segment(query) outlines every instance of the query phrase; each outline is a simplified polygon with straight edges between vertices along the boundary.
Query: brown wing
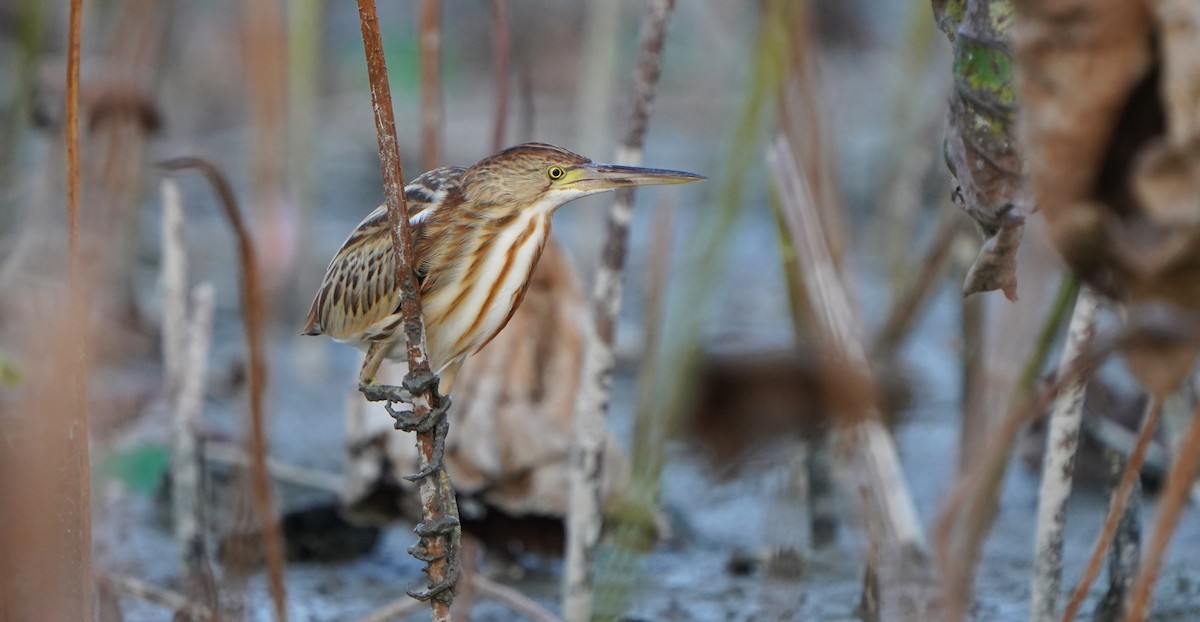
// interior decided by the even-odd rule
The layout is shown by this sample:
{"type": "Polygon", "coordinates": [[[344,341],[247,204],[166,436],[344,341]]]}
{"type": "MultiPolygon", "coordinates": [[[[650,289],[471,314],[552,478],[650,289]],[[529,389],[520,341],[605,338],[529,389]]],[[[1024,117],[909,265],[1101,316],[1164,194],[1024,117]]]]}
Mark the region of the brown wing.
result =
{"type": "MultiPolygon", "coordinates": [[[[395,269],[386,206],[380,206],[373,211],[356,227],[329,264],[324,279],[311,307],[303,333],[307,335],[326,334],[338,340],[361,341],[368,337],[365,333],[374,325],[396,312],[398,297],[396,290],[395,269]]],[[[405,195],[414,245],[422,235],[428,214],[440,206],[449,192],[460,184],[465,167],[443,167],[427,172],[405,186],[405,195]]],[[[424,270],[418,259],[418,278],[424,278],[424,270]]]]}

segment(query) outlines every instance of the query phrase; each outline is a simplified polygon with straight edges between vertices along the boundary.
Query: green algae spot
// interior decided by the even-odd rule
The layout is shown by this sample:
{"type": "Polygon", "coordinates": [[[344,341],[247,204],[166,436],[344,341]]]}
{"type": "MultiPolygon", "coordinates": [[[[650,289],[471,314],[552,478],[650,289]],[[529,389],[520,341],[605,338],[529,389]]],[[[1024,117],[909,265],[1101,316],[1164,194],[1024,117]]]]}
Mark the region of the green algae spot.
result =
{"type": "Polygon", "coordinates": [[[960,85],[964,85],[976,96],[1004,107],[1009,107],[1015,105],[1015,97],[1011,81],[1011,59],[1008,50],[1000,47],[993,47],[982,43],[960,39],[954,65],[955,76],[960,85]]]}

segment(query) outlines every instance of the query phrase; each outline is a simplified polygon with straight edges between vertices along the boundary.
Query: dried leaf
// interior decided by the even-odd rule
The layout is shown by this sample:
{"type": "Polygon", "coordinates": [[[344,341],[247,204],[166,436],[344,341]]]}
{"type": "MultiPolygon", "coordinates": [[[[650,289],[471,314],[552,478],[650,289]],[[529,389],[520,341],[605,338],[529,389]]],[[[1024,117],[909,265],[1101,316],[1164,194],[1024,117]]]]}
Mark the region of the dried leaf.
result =
{"type": "Polygon", "coordinates": [[[979,292],[1001,290],[1009,301],[1017,301],[1016,284],[1016,257],[1024,226],[1024,218],[1012,216],[1003,222],[998,230],[985,241],[976,260],[968,272],[962,289],[964,297],[979,292]]]}
{"type": "Polygon", "coordinates": [[[980,226],[988,238],[963,287],[964,294],[1002,289],[1010,300],[1015,300],[1015,256],[1020,240],[1021,227],[1012,225],[1011,218],[1021,219],[1032,210],[1022,174],[1022,162],[1016,139],[1016,103],[1013,86],[1008,35],[1012,12],[1007,3],[982,0],[968,0],[964,2],[934,1],[934,7],[939,27],[946,32],[954,46],[954,70],[955,89],[951,98],[944,149],[947,165],[959,183],[956,194],[961,206],[980,226]]]}

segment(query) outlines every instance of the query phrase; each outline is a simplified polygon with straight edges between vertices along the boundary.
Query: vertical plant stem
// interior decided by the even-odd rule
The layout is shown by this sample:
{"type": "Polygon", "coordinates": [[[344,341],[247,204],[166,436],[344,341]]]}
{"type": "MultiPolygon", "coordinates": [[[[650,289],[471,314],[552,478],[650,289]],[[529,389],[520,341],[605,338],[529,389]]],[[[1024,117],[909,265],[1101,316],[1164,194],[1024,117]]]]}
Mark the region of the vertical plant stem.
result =
{"type": "Polygon", "coordinates": [[[960,405],[961,409],[958,463],[958,473],[965,473],[969,464],[986,440],[987,424],[986,391],[986,339],[985,333],[987,313],[986,300],[981,296],[967,296],[960,299],[962,342],[962,371],[960,405]]]}
{"type": "Polygon", "coordinates": [[[236,239],[240,269],[240,299],[249,363],[249,436],[246,450],[250,458],[250,489],[253,512],[262,536],[268,576],[268,585],[277,621],[287,621],[282,535],[274,512],[270,478],[266,463],[267,447],[263,405],[268,371],[263,348],[263,331],[265,319],[265,306],[255,245],[238,206],[234,192],[226,177],[212,161],[196,157],[184,157],[161,162],[159,166],[168,170],[196,169],[204,175],[218,196],[220,205],[236,239]]]}
{"type": "Polygon", "coordinates": [[[162,181],[162,263],[163,353],[169,409],[172,414],[172,506],[176,544],[179,550],[181,574],[191,583],[201,576],[205,553],[202,528],[201,460],[196,437],[196,424],[203,406],[204,380],[207,360],[208,338],[211,332],[213,293],[211,285],[198,286],[195,295],[195,309],[192,321],[188,320],[186,253],[183,210],[178,187],[172,179],[162,181]]]}
{"type": "MultiPolygon", "coordinates": [[[[809,299],[813,302],[815,325],[820,327],[832,368],[843,376],[861,374],[864,382],[869,382],[866,352],[857,334],[856,319],[849,302],[849,295],[841,281],[822,225],[812,188],[805,175],[807,170],[797,163],[787,139],[781,136],[768,151],[768,162],[788,215],[788,224],[801,259],[809,299]]],[[[922,552],[926,547],[924,534],[891,437],[881,424],[877,404],[867,402],[855,412],[839,413],[846,423],[839,431],[843,443],[852,449],[855,470],[862,475],[862,483],[881,521],[889,550],[904,555],[922,552]]],[[[843,382],[846,378],[831,378],[843,382]]]]}
{"type": "MultiPolygon", "coordinates": [[[[415,259],[405,204],[403,176],[386,64],[374,0],[358,0],[358,5],[381,163],[381,168],[400,295],[400,304],[407,347],[409,375],[430,375],[417,279],[413,270],[415,259]]],[[[444,466],[431,476],[421,480],[420,491],[423,525],[439,524],[449,519],[458,520],[457,504],[444,466]]],[[[429,560],[426,571],[430,584],[438,584],[456,573],[454,554],[459,534],[457,529],[447,534],[423,538],[420,546],[429,560]]],[[[447,425],[444,421],[435,431],[416,433],[420,469],[425,470],[433,460],[436,434],[444,434],[447,425]]],[[[454,597],[452,588],[430,598],[434,622],[449,622],[451,617],[450,605],[454,597]]],[[[414,396],[412,405],[415,417],[429,416],[433,406],[433,389],[414,396]]]]}
{"type": "MultiPolygon", "coordinates": [[[[586,333],[580,391],[577,397],[569,474],[570,490],[567,524],[567,552],[564,582],[564,617],[569,622],[583,622],[591,618],[593,596],[594,560],[602,524],[602,460],[614,357],[613,351],[616,317],[622,297],[621,279],[624,271],[629,225],[632,215],[633,190],[620,189],[608,215],[606,240],[595,282],[592,303],[595,325],[586,333]]],[[[635,99],[627,132],[616,159],[619,164],[638,165],[641,160],[645,134],[659,76],[666,31],[674,6],[674,0],[648,0],[642,26],[640,50],[635,76],[635,99]]]]}
{"type": "MultiPolygon", "coordinates": [[[[1136,577],[1141,547],[1141,488],[1139,478],[1134,478],[1126,506],[1120,517],[1110,548],[1108,565],[1109,571],[1109,588],[1093,612],[1092,622],[1117,622],[1122,615],[1125,598],[1136,577]]],[[[1110,495],[1115,495],[1124,476],[1126,460],[1119,450],[1110,447],[1103,450],[1109,467],[1110,495]]]]}
{"type": "Polygon", "coordinates": [[[1148,616],[1152,592],[1169,542],[1177,527],[1181,512],[1200,466],[1200,406],[1193,414],[1190,425],[1166,479],[1166,486],[1161,497],[1159,509],[1153,532],[1145,553],[1126,608],[1125,622],[1144,622],[1148,616]]]}
{"type": "Polygon", "coordinates": [[[441,0],[421,0],[420,9],[420,57],[422,162],[424,170],[431,170],[437,167],[441,161],[440,137],[443,120],[443,109],[441,75],[441,16],[442,4],[441,0]]]}
{"type": "MultiPolygon", "coordinates": [[[[999,429],[988,432],[989,442],[964,468],[938,515],[936,548],[946,594],[946,619],[959,620],[965,614],[976,563],[996,509],[1006,467],[1021,425],[1035,413],[1040,413],[1047,405],[1042,403],[1053,397],[1068,378],[1058,377],[1053,389],[1037,394],[1035,384],[1054,344],[1061,325],[1077,295],[1079,284],[1075,276],[1067,275],[1061,282],[1054,302],[1043,323],[1032,353],[1026,361],[1008,403],[1007,417],[999,429]]],[[[1071,379],[1089,370],[1094,360],[1089,359],[1086,366],[1083,361],[1072,370],[1071,379]]]]}
{"type": "MultiPolygon", "coordinates": [[[[1066,505],[1071,489],[1086,387],[1086,378],[1081,378],[1061,391],[1055,401],[1049,420],[1038,505],[1034,554],[1034,569],[1031,585],[1031,622],[1053,622],[1060,591],[1062,572],[1063,533],[1066,517],[1066,505]]],[[[1058,374],[1065,374],[1080,356],[1094,336],[1099,299],[1095,291],[1085,287],[1080,292],[1069,324],[1067,340],[1061,356],[1058,374]]]]}
{"type": "Polygon", "coordinates": [[[75,350],[68,355],[73,359],[65,366],[71,390],[70,413],[64,420],[68,427],[61,439],[67,442],[69,460],[66,496],[68,503],[63,521],[67,537],[72,539],[67,548],[76,558],[67,563],[68,576],[62,576],[63,600],[68,602],[66,610],[76,615],[79,620],[92,620],[94,583],[92,569],[91,480],[89,448],[89,423],[87,409],[87,364],[89,335],[86,284],[80,237],[80,151],[79,118],[81,24],[83,8],[83,0],[70,0],[66,86],[66,112],[65,145],[67,161],[67,207],[69,286],[68,314],[75,350]]]}
{"type": "MultiPolygon", "coordinates": [[[[192,291],[191,318],[187,325],[186,350],[183,357],[183,377],[174,406],[173,459],[172,471],[174,484],[173,509],[175,524],[175,533],[185,576],[199,588],[206,588],[212,583],[205,541],[205,532],[201,456],[197,439],[197,425],[203,410],[208,351],[211,339],[214,303],[214,289],[211,283],[204,282],[196,286],[192,291]]],[[[205,601],[209,606],[215,607],[217,603],[205,601]]]]}
{"type": "Polygon", "coordinates": [[[493,54],[495,89],[495,114],[493,126],[492,152],[499,152],[505,145],[508,115],[511,53],[511,37],[506,0],[490,0],[493,18],[493,54]]]}

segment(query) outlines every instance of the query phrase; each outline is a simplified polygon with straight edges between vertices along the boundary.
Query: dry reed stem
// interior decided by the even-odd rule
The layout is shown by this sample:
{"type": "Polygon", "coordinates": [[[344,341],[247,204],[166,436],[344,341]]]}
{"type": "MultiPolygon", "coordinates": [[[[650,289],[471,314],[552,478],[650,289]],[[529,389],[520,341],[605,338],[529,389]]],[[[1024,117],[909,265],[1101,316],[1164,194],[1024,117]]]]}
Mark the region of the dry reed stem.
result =
{"type": "MultiPolygon", "coordinates": [[[[407,351],[409,376],[430,375],[417,281],[413,269],[415,258],[405,204],[403,175],[382,40],[374,0],[357,0],[372,101],[396,271],[407,351]]],[[[423,524],[431,525],[458,518],[456,500],[444,467],[440,466],[432,476],[423,478],[420,484],[423,524]]],[[[422,547],[429,560],[426,570],[431,585],[437,585],[456,572],[454,554],[460,532],[456,529],[447,534],[422,539],[422,547]]],[[[450,604],[453,599],[453,587],[430,599],[433,621],[447,622],[451,619],[450,604]]],[[[436,431],[416,433],[420,467],[423,472],[433,460],[436,431]]],[[[414,397],[412,406],[415,417],[428,416],[433,406],[433,389],[414,397]]],[[[423,48],[426,24],[422,21],[423,48]]],[[[447,424],[439,425],[443,432],[447,424]]]]}
{"type": "Polygon", "coordinates": [[[505,145],[508,115],[511,54],[511,37],[506,0],[490,0],[493,19],[493,53],[495,88],[495,108],[493,129],[492,152],[499,152],[505,145]]]}
{"type": "Polygon", "coordinates": [[[1142,622],[1147,619],[1152,594],[1169,540],[1176,530],[1181,512],[1200,465],[1200,405],[1195,411],[1183,442],[1180,446],[1174,463],[1168,475],[1152,537],[1144,555],[1130,596],[1126,606],[1125,622],[1142,622]]]}
{"type": "MultiPolygon", "coordinates": [[[[606,438],[606,417],[615,358],[613,350],[616,315],[620,307],[633,195],[632,189],[620,189],[607,217],[605,244],[592,295],[594,326],[585,335],[585,350],[580,389],[576,401],[569,476],[570,486],[567,521],[567,548],[563,587],[564,618],[572,622],[583,622],[592,618],[595,555],[601,532],[603,484],[601,465],[606,438]]],[[[643,18],[638,61],[635,73],[635,95],[628,128],[616,159],[618,164],[635,165],[640,164],[645,135],[659,77],[667,27],[674,8],[675,0],[648,0],[643,18]]]]}
{"type": "MultiPolygon", "coordinates": [[[[1062,571],[1063,532],[1066,522],[1066,505],[1071,489],[1087,384],[1085,378],[1080,378],[1057,396],[1049,418],[1039,491],[1034,552],[1034,570],[1031,580],[1031,622],[1052,622],[1060,595],[1062,571]]],[[[1079,293],[1058,367],[1059,373],[1063,373],[1080,357],[1095,333],[1096,316],[1100,306],[1099,294],[1086,286],[1079,293]]]]}
{"type": "Polygon", "coordinates": [[[193,622],[205,622],[219,619],[210,608],[189,599],[184,595],[174,591],[154,585],[131,576],[107,574],[99,578],[111,591],[119,593],[170,609],[175,615],[174,620],[189,620],[193,622]]]}
{"type": "Polygon", "coordinates": [[[1004,421],[991,435],[991,440],[966,471],[957,478],[936,518],[934,531],[936,560],[944,585],[943,593],[946,606],[944,619],[953,622],[963,619],[966,611],[971,567],[978,561],[976,554],[961,554],[957,564],[951,557],[956,551],[953,545],[961,541],[977,550],[990,521],[984,516],[999,485],[999,479],[1021,427],[1046,409],[1063,388],[1088,376],[1115,346],[1115,341],[1109,341],[1085,351],[1068,372],[1057,377],[1045,390],[1026,399],[1010,411],[1004,421]],[[955,521],[962,522],[965,533],[960,535],[955,521]],[[964,518],[959,518],[963,511],[968,515],[964,518]]]}
{"type": "Polygon", "coordinates": [[[74,350],[71,355],[74,359],[65,370],[71,386],[70,413],[64,420],[69,426],[64,437],[69,445],[69,457],[74,463],[68,467],[68,473],[75,476],[67,485],[71,508],[63,518],[67,526],[67,533],[78,539],[74,545],[78,558],[66,565],[71,575],[62,577],[65,598],[79,598],[67,611],[74,611],[80,620],[90,620],[93,614],[94,586],[92,567],[91,478],[89,448],[89,424],[87,408],[88,357],[89,333],[87,323],[88,284],[84,278],[84,268],[80,238],[80,138],[79,134],[81,25],[83,6],[82,0],[71,0],[69,13],[68,58],[66,80],[66,125],[68,253],[69,274],[68,315],[74,350]]]}
{"type": "Polygon", "coordinates": [[[196,434],[196,424],[202,414],[209,343],[211,339],[214,291],[211,283],[202,283],[195,288],[193,295],[193,310],[189,321],[187,293],[187,270],[183,210],[178,188],[174,181],[165,178],[162,183],[163,206],[162,213],[162,263],[163,353],[169,409],[172,414],[172,515],[182,574],[189,581],[198,581],[206,572],[202,492],[201,459],[196,434]]]}
{"type": "Polygon", "coordinates": [[[442,0],[420,0],[420,22],[419,53],[421,92],[421,120],[422,162],[424,170],[428,171],[438,167],[441,160],[441,130],[443,122],[443,99],[441,79],[441,50],[442,46],[441,21],[442,0]]]}
{"type": "Polygon", "coordinates": [[[1138,437],[1132,453],[1126,463],[1117,487],[1111,494],[1110,506],[1088,562],[1083,573],[1076,586],[1062,616],[1063,622],[1070,622],[1074,620],[1086,597],[1091,585],[1099,574],[1104,557],[1112,541],[1130,498],[1133,489],[1137,481],[1151,441],[1158,425],[1162,409],[1162,397],[1153,395],[1146,406],[1146,411],[1141,422],[1138,437]]]}
{"type": "Polygon", "coordinates": [[[247,451],[251,457],[250,474],[251,497],[254,513],[263,537],[269,588],[277,620],[287,620],[282,537],[274,514],[270,481],[266,466],[266,444],[263,406],[267,369],[263,348],[264,302],[254,242],[244,222],[233,191],[226,177],[213,162],[199,157],[183,157],[161,162],[158,166],[171,171],[194,169],[202,173],[217,195],[224,214],[236,238],[239,260],[241,308],[249,361],[249,420],[250,434],[247,451]]]}
{"type": "MultiPolygon", "coordinates": [[[[807,171],[797,163],[786,137],[780,136],[771,146],[767,158],[788,217],[788,224],[804,273],[804,281],[815,312],[814,318],[830,355],[828,372],[861,374],[862,382],[870,382],[866,353],[858,334],[857,319],[850,305],[848,293],[838,274],[824,231],[815,197],[806,177],[807,171]]],[[[857,469],[881,520],[889,547],[903,555],[919,554],[926,549],[925,537],[893,441],[881,424],[877,404],[869,397],[860,403],[849,404],[842,415],[845,424],[839,431],[843,443],[853,451],[857,469]]]]}

